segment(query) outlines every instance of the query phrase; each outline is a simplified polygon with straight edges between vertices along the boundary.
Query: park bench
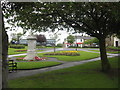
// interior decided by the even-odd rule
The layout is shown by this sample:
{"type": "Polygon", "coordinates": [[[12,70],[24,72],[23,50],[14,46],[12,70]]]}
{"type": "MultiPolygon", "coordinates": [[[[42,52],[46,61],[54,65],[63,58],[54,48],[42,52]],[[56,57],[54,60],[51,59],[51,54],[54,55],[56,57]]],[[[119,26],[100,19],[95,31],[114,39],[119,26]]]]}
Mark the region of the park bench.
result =
{"type": "Polygon", "coordinates": [[[8,60],[8,66],[9,70],[8,68],[9,72],[17,71],[17,64],[18,63],[14,62],[14,60],[8,60]]]}

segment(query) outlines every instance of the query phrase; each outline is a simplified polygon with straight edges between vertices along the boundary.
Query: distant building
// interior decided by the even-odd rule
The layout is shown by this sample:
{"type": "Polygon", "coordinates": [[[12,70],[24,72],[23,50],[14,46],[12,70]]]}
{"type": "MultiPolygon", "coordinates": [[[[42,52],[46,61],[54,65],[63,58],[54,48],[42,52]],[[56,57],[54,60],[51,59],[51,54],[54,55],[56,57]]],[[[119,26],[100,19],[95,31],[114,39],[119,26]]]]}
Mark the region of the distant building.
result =
{"type": "Polygon", "coordinates": [[[114,36],[109,36],[111,37],[106,38],[106,46],[112,46],[116,47],[120,46],[120,39],[118,39],[118,38],[114,36]]]}
{"type": "Polygon", "coordinates": [[[51,46],[55,45],[56,41],[55,39],[46,39],[46,46],[51,46]]]}
{"type": "Polygon", "coordinates": [[[120,39],[119,39],[116,37],[114,37],[114,47],[116,47],[120,46],[120,39]]]}
{"type": "Polygon", "coordinates": [[[95,37],[85,36],[75,36],[75,40],[74,44],[80,46],[78,47],[83,47],[85,45],[82,43],[85,43],[83,42],[89,39],[93,39],[95,37]]]}
{"type": "MultiPolygon", "coordinates": [[[[28,41],[27,39],[20,39],[19,42],[19,44],[22,44],[27,45],[28,44],[27,40],[28,41]]],[[[42,44],[39,42],[37,42],[37,45],[46,45],[46,42],[43,42],[42,44]]]]}
{"type": "Polygon", "coordinates": [[[22,44],[27,45],[28,41],[27,43],[27,39],[20,39],[19,42],[19,44],[22,44]]]}
{"type": "MultiPolygon", "coordinates": [[[[83,44],[84,42],[85,41],[89,39],[93,39],[95,37],[85,36],[76,36],[78,35],[74,36],[75,38],[75,40],[73,44],[72,43],[72,46],[76,46],[77,45],[79,47],[83,47],[85,45],[83,44]]],[[[64,44],[66,44],[65,47],[67,47],[71,46],[71,44],[67,43],[67,40],[65,38],[64,44]]]]}

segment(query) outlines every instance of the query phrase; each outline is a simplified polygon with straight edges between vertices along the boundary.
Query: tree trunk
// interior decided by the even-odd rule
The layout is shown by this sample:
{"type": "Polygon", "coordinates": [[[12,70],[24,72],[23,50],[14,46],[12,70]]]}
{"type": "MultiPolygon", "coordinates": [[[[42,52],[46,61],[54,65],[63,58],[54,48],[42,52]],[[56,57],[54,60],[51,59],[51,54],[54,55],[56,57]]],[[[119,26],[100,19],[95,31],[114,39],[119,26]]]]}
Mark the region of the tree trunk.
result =
{"type": "Polygon", "coordinates": [[[7,88],[8,84],[7,86],[7,82],[8,68],[7,62],[8,48],[8,36],[5,30],[4,24],[3,15],[2,16],[2,88],[7,88]]]}
{"type": "Polygon", "coordinates": [[[99,40],[100,51],[101,61],[102,71],[105,72],[109,72],[111,68],[110,64],[107,58],[106,49],[105,40],[106,39],[102,38],[100,39],[99,40]]]}

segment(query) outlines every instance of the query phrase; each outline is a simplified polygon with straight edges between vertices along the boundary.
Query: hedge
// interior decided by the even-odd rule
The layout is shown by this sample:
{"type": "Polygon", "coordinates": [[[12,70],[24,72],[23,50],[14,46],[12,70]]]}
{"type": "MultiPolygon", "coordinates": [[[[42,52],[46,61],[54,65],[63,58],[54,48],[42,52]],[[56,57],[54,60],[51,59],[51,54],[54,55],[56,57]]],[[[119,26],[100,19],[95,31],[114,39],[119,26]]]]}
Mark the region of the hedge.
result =
{"type": "Polygon", "coordinates": [[[25,45],[11,45],[8,47],[18,49],[25,48],[25,45]]]}

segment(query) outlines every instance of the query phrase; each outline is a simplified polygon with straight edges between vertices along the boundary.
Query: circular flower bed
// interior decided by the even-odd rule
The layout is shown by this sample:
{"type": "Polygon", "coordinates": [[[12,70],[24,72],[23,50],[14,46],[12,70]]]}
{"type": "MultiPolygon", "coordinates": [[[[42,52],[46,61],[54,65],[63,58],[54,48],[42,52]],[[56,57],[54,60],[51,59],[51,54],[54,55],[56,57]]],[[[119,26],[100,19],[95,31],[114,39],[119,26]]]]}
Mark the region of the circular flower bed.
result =
{"type": "Polygon", "coordinates": [[[28,50],[17,50],[14,52],[21,52],[26,51],[28,50]]]}
{"type": "MultiPolygon", "coordinates": [[[[30,59],[32,60],[27,60],[30,61],[35,61],[46,60],[48,58],[44,57],[40,57],[36,56],[34,58],[35,60],[30,59]]],[[[20,57],[22,58],[16,58],[16,60],[24,60],[24,57],[20,57]]]]}
{"type": "Polygon", "coordinates": [[[79,54],[78,51],[60,51],[62,52],[51,53],[43,54],[46,55],[59,55],[72,56],[80,56],[80,52],[79,54]]]}

